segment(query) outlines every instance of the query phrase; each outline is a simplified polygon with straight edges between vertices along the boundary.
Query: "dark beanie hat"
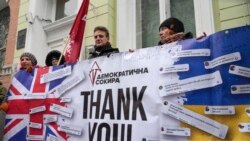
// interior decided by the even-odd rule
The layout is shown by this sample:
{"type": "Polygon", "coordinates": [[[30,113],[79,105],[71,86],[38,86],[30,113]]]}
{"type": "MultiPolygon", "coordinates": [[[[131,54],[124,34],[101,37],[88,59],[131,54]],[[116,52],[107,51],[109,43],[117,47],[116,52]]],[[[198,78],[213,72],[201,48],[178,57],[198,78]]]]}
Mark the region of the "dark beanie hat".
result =
{"type": "Polygon", "coordinates": [[[28,52],[24,52],[20,57],[20,61],[22,57],[28,57],[31,61],[33,66],[37,65],[37,61],[36,57],[32,54],[28,52]]]}
{"type": "MultiPolygon", "coordinates": [[[[52,50],[54,51],[49,52],[46,57],[45,64],[46,62],[46,66],[52,66],[52,59],[55,58],[56,58],[58,61],[61,55],[61,52],[57,50],[52,50]]],[[[60,65],[64,64],[65,63],[65,59],[63,55],[59,64],[60,65]]]]}
{"type": "Polygon", "coordinates": [[[175,33],[184,32],[184,27],[182,22],[176,18],[170,17],[172,18],[169,18],[162,22],[159,28],[159,32],[161,27],[166,27],[174,31],[175,33]]]}

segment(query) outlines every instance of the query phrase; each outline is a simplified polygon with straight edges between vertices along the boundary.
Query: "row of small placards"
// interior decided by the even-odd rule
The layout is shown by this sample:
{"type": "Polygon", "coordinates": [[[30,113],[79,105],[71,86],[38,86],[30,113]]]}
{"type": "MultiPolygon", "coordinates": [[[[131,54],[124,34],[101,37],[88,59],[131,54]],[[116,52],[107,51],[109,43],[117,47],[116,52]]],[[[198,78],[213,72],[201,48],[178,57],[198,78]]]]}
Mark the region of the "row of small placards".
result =
{"type": "Polygon", "coordinates": [[[68,67],[62,68],[60,69],[46,74],[42,75],[40,79],[40,83],[45,83],[58,79],[68,76],[67,80],[65,81],[57,87],[49,92],[49,93],[53,93],[57,99],[58,98],[61,97],[65,92],[71,89],[85,79],[85,77],[84,73],[73,73],[72,75],[72,67],[70,66],[66,66],[68,67]]]}
{"type": "MultiPolygon", "coordinates": [[[[161,96],[165,96],[183,93],[185,92],[206,88],[213,87],[219,85],[223,83],[220,72],[216,70],[216,72],[210,74],[206,74],[189,78],[183,80],[173,81],[167,83],[162,86],[159,86],[160,97],[161,96]]],[[[239,52],[235,52],[235,53],[228,54],[223,56],[221,56],[211,61],[208,61],[204,62],[206,69],[206,66],[213,65],[207,68],[212,68],[216,66],[241,60],[241,57],[239,52]]],[[[189,71],[189,64],[181,64],[179,65],[174,65],[160,68],[160,73],[162,74],[176,72],[180,72],[189,71]]],[[[193,55],[189,55],[191,54],[196,54],[194,55],[192,56],[202,55],[210,55],[210,50],[208,49],[198,49],[194,50],[188,50],[180,51],[179,56],[177,51],[174,56],[177,57],[189,57],[193,55]],[[185,53],[189,53],[188,55],[184,55],[185,53]]],[[[250,68],[240,66],[232,65],[229,68],[229,73],[245,77],[250,78],[250,68]]],[[[250,84],[247,84],[243,85],[232,85],[231,88],[231,93],[233,94],[237,94],[250,93],[250,84]]]]}
{"type": "MultiPolygon", "coordinates": [[[[66,117],[71,118],[73,114],[73,109],[62,106],[61,105],[55,104],[52,103],[50,106],[50,111],[66,117]]],[[[44,118],[44,123],[56,122],[57,120],[57,115],[45,115],[44,118]]],[[[29,114],[33,114],[41,112],[46,111],[46,107],[44,106],[38,106],[40,107],[36,107],[31,109],[30,110],[29,114]]],[[[38,123],[30,123],[30,127],[35,128],[41,129],[42,127],[42,125],[38,123]]]]}
{"type": "MultiPolygon", "coordinates": [[[[228,130],[228,126],[222,124],[216,121],[199,114],[173,103],[169,101],[165,101],[163,104],[162,112],[167,115],[184,122],[190,125],[202,130],[215,136],[223,139],[225,138],[228,130]],[[198,126],[202,124],[204,126],[198,126]]],[[[220,72],[216,70],[215,72],[181,80],[172,81],[165,84],[159,86],[159,93],[161,97],[178,94],[190,91],[206,88],[213,87],[219,85],[223,83],[220,72]]],[[[221,56],[210,61],[205,61],[204,64],[205,69],[211,69],[217,66],[241,60],[241,56],[239,52],[236,52],[221,56]]],[[[235,110],[234,106],[205,106],[204,114],[223,115],[235,115],[235,110]]],[[[210,49],[196,49],[194,50],[185,50],[179,51],[172,53],[172,57],[189,57],[206,56],[210,56],[210,49]]],[[[190,129],[186,128],[176,127],[170,127],[166,125],[161,128],[162,134],[184,136],[190,136],[190,129]]],[[[160,72],[161,74],[177,72],[182,72],[189,71],[189,64],[181,64],[179,65],[174,65],[160,68],[160,72]]],[[[231,65],[229,68],[229,73],[250,78],[250,69],[242,66],[231,65]]],[[[250,84],[245,85],[231,85],[231,93],[233,94],[250,93],[250,84]]],[[[239,130],[242,132],[250,132],[250,123],[239,123],[239,130]]],[[[250,117],[250,108],[245,110],[250,117]]]]}
{"type": "MultiPolygon", "coordinates": [[[[241,60],[241,56],[239,52],[236,52],[221,56],[210,61],[206,61],[204,62],[204,66],[206,69],[210,69],[221,65],[241,60]]],[[[177,51],[172,53],[172,57],[174,58],[191,57],[209,56],[210,56],[210,49],[196,49],[192,50],[183,50],[177,51]]],[[[250,77],[250,73],[248,69],[248,73],[247,77],[250,77]]]]}
{"type": "MultiPolygon", "coordinates": [[[[226,135],[228,128],[227,126],[219,123],[213,120],[206,117],[193,112],[187,109],[176,104],[172,103],[168,101],[164,101],[162,112],[174,118],[184,122],[195,127],[207,132],[220,138],[224,139],[226,135]],[[199,126],[199,125],[203,125],[204,126],[199,126]]],[[[225,115],[231,115],[235,114],[235,110],[234,106],[205,106],[205,112],[206,114],[225,115]]],[[[168,135],[185,136],[189,136],[191,135],[190,130],[189,128],[173,127],[166,125],[162,127],[161,128],[161,133],[164,134],[168,135]]],[[[250,123],[240,123],[239,126],[239,131],[242,132],[250,132],[250,123]]],[[[246,111],[248,116],[250,116],[250,108],[247,108],[246,111]]]]}
{"type": "MultiPolygon", "coordinates": [[[[60,124],[59,123],[58,130],[60,131],[71,134],[77,135],[81,135],[82,133],[82,129],[77,127],[73,127],[72,125],[60,124]]],[[[44,140],[44,136],[42,135],[27,135],[27,140],[44,140]]],[[[46,141],[64,141],[64,139],[54,136],[50,134],[49,133],[46,139],[46,141]]],[[[30,123],[31,126],[34,123],[30,123]]]]}
{"type": "MultiPolygon", "coordinates": [[[[65,92],[69,90],[82,81],[85,77],[83,73],[80,76],[72,75],[71,68],[71,66],[68,66],[52,72],[50,72],[41,76],[40,81],[41,83],[45,83],[68,76],[69,78],[60,85],[54,89],[49,92],[49,94],[54,94],[55,97],[58,98],[60,97],[60,102],[63,103],[68,103],[72,101],[72,98],[68,97],[61,97],[65,92]]],[[[51,103],[50,107],[50,111],[58,114],[65,117],[72,118],[73,113],[73,109],[56,104],[52,103],[51,103]]],[[[62,123],[58,123],[58,130],[69,134],[79,135],[79,137],[82,133],[82,128],[76,127],[71,125],[67,125],[62,123]]],[[[43,120],[43,124],[46,124],[53,122],[58,122],[58,115],[44,115],[43,120]]],[[[25,94],[23,99],[45,99],[47,98],[47,94],[25,94]]],[[[46,106],[44,105],[45,106],[41,106],[33,108],[29,110],[29,114],[33,114],[41,112],[46,111],[46,106]]],[[[44,137],[39,135],[27,135],[27,140],[44,140],[44,137]]],[[[63,141],[63,139],[57,137],[50,134],[46,137],[46,141],[63,141]]],[[[33,128],[40,129],[42,128],[42,124],[38,123],[30,122],[28,127],[33,128]]]]}

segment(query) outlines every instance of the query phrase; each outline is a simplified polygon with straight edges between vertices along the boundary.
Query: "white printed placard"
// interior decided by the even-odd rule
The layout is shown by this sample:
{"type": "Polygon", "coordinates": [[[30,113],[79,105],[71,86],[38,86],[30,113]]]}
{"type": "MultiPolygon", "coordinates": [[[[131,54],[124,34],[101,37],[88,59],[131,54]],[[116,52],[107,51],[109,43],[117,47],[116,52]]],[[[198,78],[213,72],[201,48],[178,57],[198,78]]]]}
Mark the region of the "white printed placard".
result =
{"type": "Polygon", "coordinates": [[[29,140],[42,141],[44,140],[44,137],[41,135],[28,135],[27,134],[26,139],[29,140]]]}
{"type": "Polygon", "coordinates": [[[57,121],[58,117],[57,115],[44,115],[43,120],[44,123],[48,123],[55,122],[57,121]]]}
{"type": "Polygon", "coordinates": [[[181,64],[179,65],[175,65],[163,67],[160,68],[160,73],[162,74],[167,73],[178,72],[182,72],[189,71],[189,64],[181,64]]]}
{"type": "Polygon", "coordinates": [[[62,78],[71,74],[71,66],[66,66],[68,67],[62,68],[61,69],[51,72],[50,72],[41,76],[40,81],[40,83],[44,83],[52,81],[57,79],[62,78]]]}
{"type": "Polygon", "coordinates": [[[29,114],[32,114],[45,111],[46,110],[46,106],[44,105],[45,106],[41,106],[33,108],[32,107],[29,111],[29,114]]]}
{"type": "Polygon", "coordinates": [[[51,104],[50,109],[50,111],[57,113],[63,116],[71,118],[73,114],[73,109],[64,107],[56,104],[51,104]]]}
{"type": "Polygon", "coordinates": [[[238,126],[240,132],[250,132],[250,123],[239,123],[238,126]]]}
{"type": "Polygon", "coordinates": [[[241,60],[241,56],[239,52],[234,52],[236,53],[233,53],[225,55],[219,57],[214,59],[214,60],[209,61],[205,61],[204,64],[204,65],[206,69],[210,69],[221,65],[229,63],[234,62],[241,60]]]}
{"type": "Polygon", "coordinates": [[[178,120],[182,121],[188,124],[204,131],[222,139],[224,139],[226,135],[228,130],[228,126],[222,124],[216,121],[199,114],[173,103],[168,101],[165,101],[161,110],[163,113],[178,120]]]}
{"type": "Polygon", "coordinates": [[[191,134],[190,129],[188,128],[178,127],[174,127],[167,125],[162,127],[161,128],[161,133],[166,135],[181,136],[190,136],[191,134]]]}
{"type": "Polygon", "coordinates": [[[61,97],[60,100],[61,103],[68,103],[72,101],[72,98],[68,97],[61,97]]]}
{"type": "Polygon", "coordinates": [[[205,106],[205,111],[204,109],[205,114],[218,115],[234,115],[235,113],[235,107],[233,106],[205,106]]]}
{"type": "Polygon", "coordinates": [[[210,56],[210,49],[195,49],[191,50],[185,50],[177,51],[173,53],[172,52],[172,57],[191,57],[206,56],[210,56]]]}
{"type": "Polygon", "coordinates": [[[55,97],[59,98],[59,97],[65,93],[65,92],[69,90],[75,86],[83,80],[84,80],[85,76],[83,75],[81,76],[77,76],[73,77],[65,83],[60,85],[60,86],[56,88],[55,95],[55,97]]]}
{"type": "Polygon", "coordinates": [[[71,134],[80,136],[82,131],[82,129],[78,127],[75,127],[71,125],[61,124],[59,124],[58,130],[63,132],[71,134]]]}
{"type": "Polygon", "coordinates": [[[33,128],[40,129],[42,128],[42,124],[39,123],[29,122],[29,127],[33,128]]]}
{"type": "MultiPolygon", "coordinates": [[[[151,138],[143,138],[142,141],[166,141],[164,140],[157,139],[151,138]]],[[[168,141],[170,140],[165,140],[168,141]]]]}
{"type": "Polygon", "coordinates": [[[159,92],[161,97],[166,96],[183,93],[186,92],[200,89],[212,87],[222,84],[222,79],[219,71],[216,71],[216,72],[209,74],[202,75],[189,78],[177,81],[170,81],[159,87],[159,92]]]}
{"type": "Polygon", "coordinates": [[[31,93],[27,94],[24,94],[24,99],[46,99],[46,94],[44,93],[31,93]]]}
{"type": "Polygon", "coordinates": [[[241,76],[245,77],[250,78],[250,68],[240,66],[232,65],[229,67],[229,73],[241,76]]]}
{"type": "Polygon", "coordinates": [[[46,139],[46,141],[66,141],[64,139],[57,137],[51,134],[49,134],[46,139]]]}
{"type": "Polygon", "coordinates": [[[231,88],[231,93],[234,94],[249,94],[250,92],[250,84],[247,84],[243,85],[232,85],[231,88]]]}

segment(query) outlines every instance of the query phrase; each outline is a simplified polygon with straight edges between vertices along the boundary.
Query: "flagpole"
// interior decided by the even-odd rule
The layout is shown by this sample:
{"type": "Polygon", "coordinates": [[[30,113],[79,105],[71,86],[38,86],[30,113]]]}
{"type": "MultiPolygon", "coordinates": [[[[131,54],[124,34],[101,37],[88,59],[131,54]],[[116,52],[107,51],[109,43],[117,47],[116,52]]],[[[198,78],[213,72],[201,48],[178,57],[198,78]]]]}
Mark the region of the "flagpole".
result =
{"type": "Polygon", "coordinates": [[[65,51],[68,45],[69,41],[69,37],[68,35],[66,41],[64,41],[64,45],[63,52],[61,54],[59,59],[57,63],[57,67],[59,65],[61,61],[63,56],[65,53],[65,51]]]}

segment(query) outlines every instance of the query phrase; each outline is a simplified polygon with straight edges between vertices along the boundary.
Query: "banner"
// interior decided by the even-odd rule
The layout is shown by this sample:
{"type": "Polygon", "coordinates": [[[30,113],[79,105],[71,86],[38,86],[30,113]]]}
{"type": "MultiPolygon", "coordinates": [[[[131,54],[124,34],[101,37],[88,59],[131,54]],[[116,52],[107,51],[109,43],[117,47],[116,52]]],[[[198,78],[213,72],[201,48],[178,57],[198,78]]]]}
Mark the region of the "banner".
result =
{"type": "Polygon", "coordinates": [[[61,140],[74,141],[82,140],[87,141],[167,141],[172,140],[176,141],[225,140],[249,140],[250,134],[244,132],[250,132],[250,80],[250,60],[248,56],[250,35],[250,25],[245,27],[237,28],[219,32],[199,40],[192,39],[165,45],[136,50],[132,53],[130,52],[118,53],[79,62],[74,65],[39,68],[32,73],[18,72],[12,82],[12,86],[9,92],[9,110],[6,117],[5,140],[25,139],[30,140],[61,141],[61,140]]]}

